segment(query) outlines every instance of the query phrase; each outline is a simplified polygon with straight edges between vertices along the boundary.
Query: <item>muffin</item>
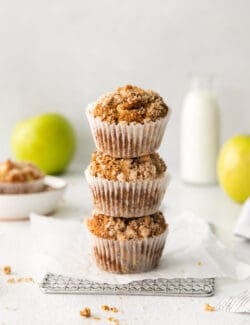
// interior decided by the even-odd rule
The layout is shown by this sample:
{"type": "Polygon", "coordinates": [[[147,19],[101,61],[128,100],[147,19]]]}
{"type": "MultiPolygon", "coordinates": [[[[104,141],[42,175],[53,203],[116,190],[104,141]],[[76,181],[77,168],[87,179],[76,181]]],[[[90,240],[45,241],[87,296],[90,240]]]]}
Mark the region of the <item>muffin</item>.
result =
{"type": "Polygon", "coordinates": [[[39,192],[43,190],[44,186],[44,180],[45,174],[38,168],[34,165],[28,162],[14,162],[10,160],[6,160],[5,162],[0,163],[0,194],[15,194],[30,193],[39,192]]]}
{"type": "Polygon", "coordinates": [[[139,273],[148,271],[156,267],[159,263],[163,251],[168,230],[168,226],[165,221],[163,214],[157,211],[155,214],[131,219],[110,217],[102,214],[95,214],[86,222],[91,235],[93,246],[93,253],[97,266],[103,270],[115,273],[139,273]]]}
{"type": "Polygon", "coordinates": [[[96,212],[111,216],[129,218],[134,217],[138,217],[155,213],[159,208],[166,190],[169,178],[166,175],[166,166],[164,162],[157,153],[155,153],[136,158],[114,158],[108,155],[103,154],[100,152],[95,152],[92,156],[92,160],[85,173],[88,184],[92,193],[94,208],[96,212]]]}
{"type": "Polygon", "coordinates": [[[152,153],[158,149],[162,140],[165,128],[170,114],[170,110],[161,97],[155,92],[151,90],[144,90],[136,86],[126,85],[126,86],[117,88],[115,92],[104,95],[95,103],[87,108],[87,115],[96,146],[98,150],[113,157],[120,158],[129,158],[138,157],[143,155],[152,153]]]}

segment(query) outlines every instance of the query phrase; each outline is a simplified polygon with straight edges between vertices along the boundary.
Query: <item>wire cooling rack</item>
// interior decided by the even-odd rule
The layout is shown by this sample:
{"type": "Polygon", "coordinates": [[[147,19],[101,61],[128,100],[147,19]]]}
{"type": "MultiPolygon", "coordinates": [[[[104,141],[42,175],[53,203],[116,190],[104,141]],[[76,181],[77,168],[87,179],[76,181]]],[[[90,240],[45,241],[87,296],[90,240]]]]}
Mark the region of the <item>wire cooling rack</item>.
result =
{"type": "Polygon", "coordinates": [[[99,283],[83,279],[79,279],[51,273],[47,273],[40,284],[41,290],[45,293],[52,293],[63,294],[67,293],[72,294],[81,294],[104,295],[134,295],[157,296],[189,296],[198,297],[213,296],[215,289],[215,278],[204,278],[200,279],[196,278],[156,279],[147,279],[140,281],[134,281],[127,284],[117,284],[99,283]]]}

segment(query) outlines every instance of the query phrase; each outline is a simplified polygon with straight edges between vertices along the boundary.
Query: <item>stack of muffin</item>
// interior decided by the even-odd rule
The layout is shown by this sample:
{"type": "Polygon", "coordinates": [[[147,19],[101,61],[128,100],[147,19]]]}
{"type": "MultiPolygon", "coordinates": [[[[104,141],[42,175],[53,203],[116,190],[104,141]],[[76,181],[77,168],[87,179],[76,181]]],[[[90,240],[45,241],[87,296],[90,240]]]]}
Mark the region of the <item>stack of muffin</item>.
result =
{"type": "Polygon", "coordinates": [[[114,92],[106,94],[87,109],[87,115],[96,146],[98,151],[93,153],[91,162],[85,172],[92,195],[94,207],[94,212],[91,218],[87,220],[87,226],[93,240],[93,251],[97,266],[103,270],[116,273],[136,273],[148,271],[158,265],[165,243],[168,230],[168,226],[162,213],[158,211],[167,187],[168,181],[165,163],[155,151],[159,148],[169,116],[169,109],[160,96],[151,90],[144,90],[134,86],[127,85],[119,88],[114,92]]]}

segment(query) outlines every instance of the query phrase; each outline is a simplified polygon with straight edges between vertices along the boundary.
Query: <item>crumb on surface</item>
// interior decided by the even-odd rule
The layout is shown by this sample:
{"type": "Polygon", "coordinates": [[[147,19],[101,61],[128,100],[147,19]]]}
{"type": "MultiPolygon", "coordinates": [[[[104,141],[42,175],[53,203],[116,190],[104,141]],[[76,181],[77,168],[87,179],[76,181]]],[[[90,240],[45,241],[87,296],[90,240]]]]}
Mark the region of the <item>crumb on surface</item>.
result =
{"type": "Polygon", "coordinates": [[[23,282],[34,282],[34,279],[31,277],[25,277],[27,278],[23,278],[23,282]]]}
{"type": "Polygon", "coordinates": [[[198,261],[197,264],[198,266],[202,266],[204,264],[200,261],[198,261]]]}
{"type": "Polygon", "coordinates": [[[103,305],[101,306],[102,310],[106,311],[110,311],[116,313],[119,311],[116,307],[111,307],[107,305],[103,305]]]}
{"type": "Polygon", "coordinates": [[[204,306],[204,310],[207,312],[211,312],[215,311],[215,307],[210,305],[211,304],[207,304],[207,302],[204,306]]]}
{"type": "Polygon", "coordinates": [[[92,176],[99,177],[112,181],[117,181],[128,182],[137,181],[152,180],[163,176],[167,169],[167,167],[165,163],[158,153],[154,153],[135,158],[115,158],[97,151],[92,154],[92,158],[89,167],[89,171],[92,176]]]}
{"type": "Polygon", "coordinates": [[[111,312],[117,313],[119,311],[116,307],[112,307],[110,308],[111,312]]]}
{"type": "Polygon", "coordinates": [[[85,309],[80,310],[80,316],[82,317],[86,317],[87,318],[91,317],[91,309],[88,307],[83,308],[85,309]]]}
{"type": "Polygon", "coordinates": [[[119,240],[123,240],[144,239],[160,235],[166,230],[168,226],[166,222],[162,213],[159,211],[154,214],[147,216],[135,218],[124,218],[112,217],[101,214],[94,214],[91,218],[87,220],[87,225],[90,231],[95,235],[102,238],[108,239],[119,240]]]}
{"type": "Polygon", "coordinates": [[[101,320],[101,318],[99,317],[93,317],[94,320],[101,320]]]}
{"type": "Polygon", "coordinates": [[[119,87],[113,92],[108,93],[102,96],[95,104],[92,111],[93,116],[99,118],[103,121],[117,124],[121,122],[126,124],[133,123],[138,123],[143,124],[150,121],[155,121],[166,116],[168,112],[168,108],[160,95],[155,92],[151,90],[144,90],[138,87],[130,85],[126,85],[122,87],[119,87]]]}
{"type": "Polygon", "coordinates": [[[9,283],[27,283],[31,282],[34,283],[34,279],[31,277],[20,277],[18,278],[10,278],[6,281],[9,283]]]}
{"type": "Polygon", "coordinates": [[[109,317],[108,316],[107,321],[112,322],[116,325],[119,325],[119,320],[113,317],[109,317]]]}
{"type": "Polygon", "coordinates": [[[11,274],[12,271],[10,266],[4,266],[3,269],[4,274],[7,275],[11,274]]]}
{"type": "Polygon", "coordinates": [[[31,277],[20,277],[22,278],[17,278],[17,282],[23,282],[21,283],[25,282],[27,283],[30,282],[34,282],[33,278],[31,277]]]}

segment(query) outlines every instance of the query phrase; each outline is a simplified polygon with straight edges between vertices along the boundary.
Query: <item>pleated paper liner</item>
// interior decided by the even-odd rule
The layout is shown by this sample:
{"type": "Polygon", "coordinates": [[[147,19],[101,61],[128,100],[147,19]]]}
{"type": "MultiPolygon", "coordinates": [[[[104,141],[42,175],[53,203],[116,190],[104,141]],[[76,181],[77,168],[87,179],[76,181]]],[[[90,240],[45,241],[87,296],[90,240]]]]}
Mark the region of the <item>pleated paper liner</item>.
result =
{"type": "Polygon", "coordinates": [[[168,123],[171,113],[170,109],[165,117],[154,121],[145,122],[144,124],[136,123],[132,123],[128,124],[124,123],[108,123],[92,116],[91,111],[93,106],[89,106],[86,111],[87,116],[95,143],[98,150],[115,158],[130,158],[137,157],[155,152],[159,147],[161,143],[167,123],[168,123]]]}
{"type": "Polygon", "coordinates": [[[152,214],[158,211],[159,209],[165,193],[170,181],[170,176],[165,174],[161,177],[151,180],[132,182],[112,181],[99,177],[92,176],[87,168],[85,171],[86,178],[92,194],[94,209],[96,212],[115,217],[123,217],[127,218],[138,217],[152,214]]]}
{"type": "Polygon", "coordinates": [[[167,228],[163,233],[157,236],[145,239],[129,240],[113,240],[100,238],[91,233],[91,236],[93,248],[93,253],[97,266],[101,269],[108,272],[124,274],[145,272],[153,269],[159,264],[165,244],[166,239],[168,232],[167,228]]]}

